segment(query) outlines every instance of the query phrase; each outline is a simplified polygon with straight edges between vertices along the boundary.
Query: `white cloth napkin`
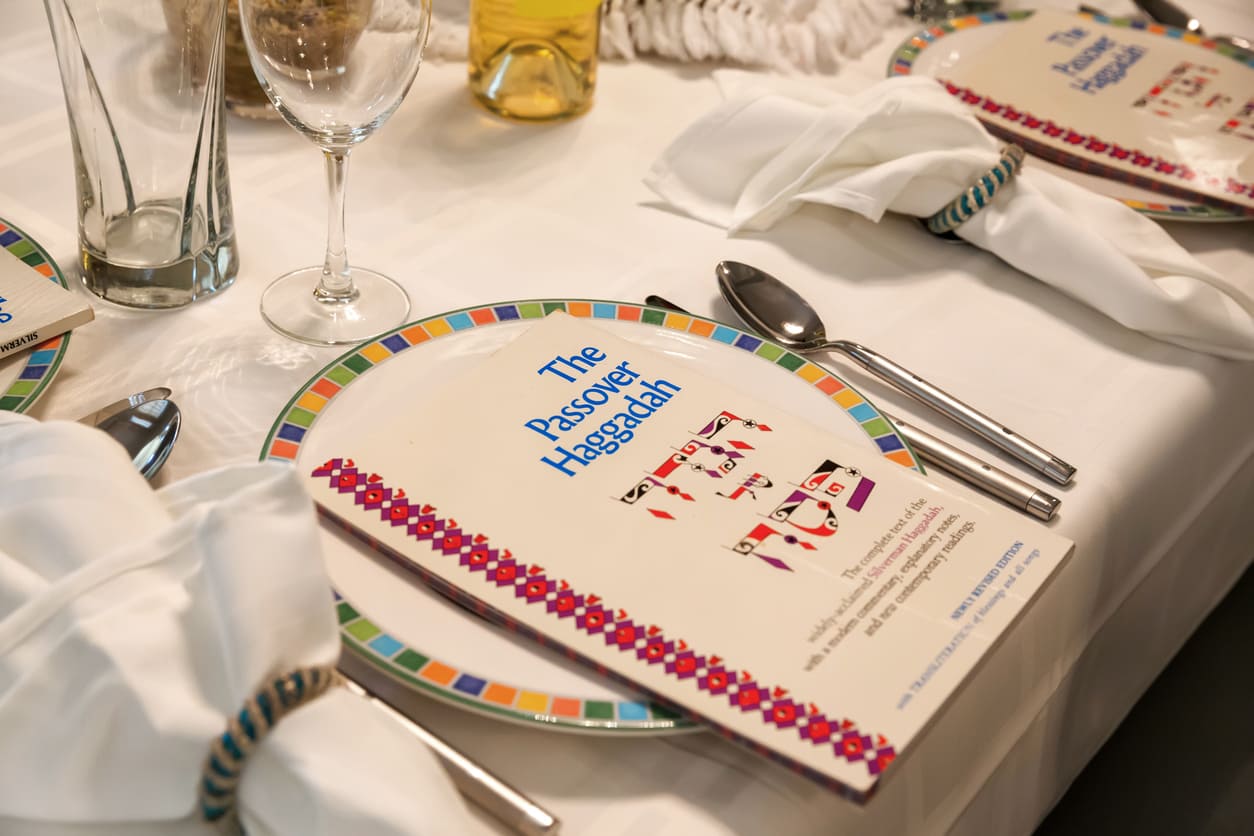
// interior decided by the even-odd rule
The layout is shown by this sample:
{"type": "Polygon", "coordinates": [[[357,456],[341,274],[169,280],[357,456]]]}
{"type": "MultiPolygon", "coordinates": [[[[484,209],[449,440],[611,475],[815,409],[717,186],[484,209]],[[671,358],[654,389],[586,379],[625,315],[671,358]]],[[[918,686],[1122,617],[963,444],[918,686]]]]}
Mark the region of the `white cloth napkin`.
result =
{"type": "MultiPolygon", "coordinates": [[[[0,834],[212,833],[196,820],[198,779],[211,742],[265,678],[301,665],[335,662],[340,645],[311,502],[293,468],[267,463],[217,469],[154,492],[135,470],[121,447],[98,430],[65,422],[42,423],[0,411],[0,651],[0,834]]],[[[249,758],[240,790],[241,819],[251,836],[381,836],[467,832],[469,816],[434,754],[367,702],[337,688],[285,716],[249,758]]]]}
{"type": "MultiPolygon", "coordinates": [[[[931,78],[891,78],[849,97],[798,79],[760,79],[729,70],[719,74],[726,102],[688,128],[656,161],[644,182],[668,203],[694,217],[730,230],[765,230],[807,202],[846,208],[877,222],[887,210],[926,218],[966,189],[998,160],[999,143],[931,78]]],[[[1030,157],[1021,173],[998,193],[992,203],[956,230],[959,236],[1127,326],[1162,340],[1199,351],[1246,360],[1254,359],[1254,287],[1249,276],[1233,282],[1199,263],[1154,222],[1118,202],[1035,168],[1030,157]]]]}

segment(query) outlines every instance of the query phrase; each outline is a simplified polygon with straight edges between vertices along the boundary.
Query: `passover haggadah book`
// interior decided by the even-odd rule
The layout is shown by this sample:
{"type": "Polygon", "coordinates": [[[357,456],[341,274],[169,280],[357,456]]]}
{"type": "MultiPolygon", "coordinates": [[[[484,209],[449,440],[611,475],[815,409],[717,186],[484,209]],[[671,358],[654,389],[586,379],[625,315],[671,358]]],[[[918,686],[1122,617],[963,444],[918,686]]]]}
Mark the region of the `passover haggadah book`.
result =
{"type": "Polygon", "coordinates": [[[735,739],[858,801],[869,797],[878,781],[1069,554],[1072,545],[1040,524],[992,503],[963,498],[882,456],[874,444],[844,438],[795,417],[784,408],[711,381],[695,369],[565,314],[554,312],[469,372],[436,392],[398,393],[390,416],[375,416],[370,429],[308,474],[319,510],[442,590],[472,600],[476,609],[677,707],[735,739]]]}
{"type": "Polygon", "coordinates": [[[940,76],[949,92],[970,106],[992,134],[1020,144],[1033,154],[1079,170],[1132,183],[1167,194],[1254,216],[1254,64],[1247,54],[1190,34],[1174,36],[1089,17],[1041,9],[1026,19],[999,26],[999,36],[976,54],[945,69],[940,76]]]}

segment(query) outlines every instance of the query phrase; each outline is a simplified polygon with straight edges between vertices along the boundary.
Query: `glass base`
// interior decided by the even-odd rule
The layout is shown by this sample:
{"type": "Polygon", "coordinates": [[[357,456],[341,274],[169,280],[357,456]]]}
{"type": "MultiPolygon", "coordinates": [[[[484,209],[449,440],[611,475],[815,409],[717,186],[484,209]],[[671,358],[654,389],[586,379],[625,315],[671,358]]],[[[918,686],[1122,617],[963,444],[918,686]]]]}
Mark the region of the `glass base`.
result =
{"type": "MultiPolygon", "coordinates": [[[[142,201],[131,212],[105,219],[89,217],[79,225],[83,227],[105,225],[99,243],[80,238],[79,268],[84,286],[93,294],[111,303],[133,308],[158,309],[178,308],[221,291],[232,284],[237,274],[239,262],[228,210],[219,217],[219,223],[225,220],[213,240],[209,240],[210,230],[201,211],[194,211],[186,221],[182,202],[169,199],[142,201]],[[190,243],[182,244],[181,237],[189,226],[191,231],[190,243]],[[180,252],[182,246],[193,248],[180,252]]],[[[81,167],[78,175],[86,176],[81,167]]]]}
{"type": "Polygon", "coordinates": [[[402,324],[408,315],[411,305],[406,291],[392,279],[370,270],[353,267],[351,273],[356,293],[351,299],[320,298],[315,293],[322,275],[322,266],[299,269],[279,277],[264,291],[261,300],[261,313],[268,325],[283,335],[305,343],[324,345],[358,344],[402,324]]]}

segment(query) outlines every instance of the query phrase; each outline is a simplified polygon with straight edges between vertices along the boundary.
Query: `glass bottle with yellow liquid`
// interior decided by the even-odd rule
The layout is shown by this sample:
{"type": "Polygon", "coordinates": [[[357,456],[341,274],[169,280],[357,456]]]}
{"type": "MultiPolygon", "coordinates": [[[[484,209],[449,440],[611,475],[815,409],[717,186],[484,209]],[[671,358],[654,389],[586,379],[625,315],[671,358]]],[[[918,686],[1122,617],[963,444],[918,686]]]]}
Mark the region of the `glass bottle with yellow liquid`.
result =
{"type": "Polygon", "coordinates": [[[591,106],[595,87],[601,10],[600,0],[471,0],[469,28],[469,85],[476,98],[491,111],[507,118],[538,121],[564,118],[582,113],[591,106]]]}

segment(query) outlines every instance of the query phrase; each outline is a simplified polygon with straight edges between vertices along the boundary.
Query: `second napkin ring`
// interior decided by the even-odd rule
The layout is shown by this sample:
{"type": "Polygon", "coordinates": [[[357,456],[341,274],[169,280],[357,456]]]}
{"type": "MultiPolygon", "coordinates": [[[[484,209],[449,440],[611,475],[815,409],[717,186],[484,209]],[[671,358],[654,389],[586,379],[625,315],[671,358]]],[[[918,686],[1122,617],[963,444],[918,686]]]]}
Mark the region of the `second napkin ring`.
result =
{"type": "Polygon", "coordinates": [[[271,729],[286,714],[318,697],[340,682],[339,673],[332,664],[294,669],[269,681],[247,701],[239,713],[229,720],[227,730],[214,740],[203,768],[199,790],[200,813],[203,819],[238,829],[235,806],[237,789],[247,757],[271,729]]]}
{"type": "Polygon", "coordinates": [[[934,234],[945,235],[968,220],[977,212],[989,203],[998,190],[1021,169],[1025,156],[1024,150],[1018,145],[1010,144],[1001,149],[1001,159],[972,186],[925,220],[926,227],[934,234]]]}

